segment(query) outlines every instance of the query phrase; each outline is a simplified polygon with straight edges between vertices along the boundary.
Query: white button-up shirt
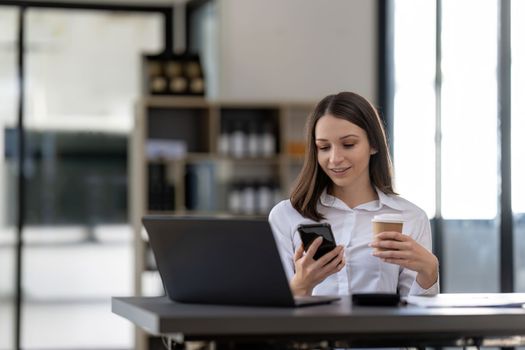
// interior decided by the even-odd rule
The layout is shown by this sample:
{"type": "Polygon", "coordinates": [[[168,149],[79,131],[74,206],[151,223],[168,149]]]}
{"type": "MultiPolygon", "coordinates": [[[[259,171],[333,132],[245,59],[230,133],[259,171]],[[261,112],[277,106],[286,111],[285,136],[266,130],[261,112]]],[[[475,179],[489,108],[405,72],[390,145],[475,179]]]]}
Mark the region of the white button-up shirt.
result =
{"type": "MultiPolygon", "coordinates": [[[[392,213],[401,214],[404,220],[403,233],[410,236],[430,252],[432,248],[430,224],[424,211],[410,202],[396,195],[387,195],[376,189],[379,199],[358,206],[354,208],[350,208],[341,200],[324,192],[321,196],[317,208],[320,213],[325,216],[324,222],[330,223],[337,244],[345,246],[345,255],[346,265],[338,272],[328,277],[314,288],[313,295],[346,295],[354,293],[374,292],[397,293],[403,296],[410,295],[433,295],[439,293],[439,281],[428,289],[423,289],[416,281],[416,272],[396,265],[384,262],[379,258],[372,255],[372,248],[368,246],[372,239],[372,226],[371,221],[374,215],[392,213]]],[[[301,244],[300,236],[296,228],[300,224],[316,223],[310,219],[305,218],[293,208],[289,200],[285,200],[276,205],[269,214],[269,221],[274,234],[288,279],[292,278],[295,272],[294,263],[294,252],[301,244]]]]}

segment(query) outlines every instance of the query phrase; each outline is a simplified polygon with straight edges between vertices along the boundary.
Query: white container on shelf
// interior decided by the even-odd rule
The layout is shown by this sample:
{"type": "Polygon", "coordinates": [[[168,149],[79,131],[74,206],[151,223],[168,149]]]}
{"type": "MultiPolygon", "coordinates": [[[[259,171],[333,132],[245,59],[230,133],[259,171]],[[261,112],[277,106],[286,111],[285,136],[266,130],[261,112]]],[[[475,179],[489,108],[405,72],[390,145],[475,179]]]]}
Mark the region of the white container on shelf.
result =
{"type": "Polygon", "coordinates": [[[225,156],[229,155],[231,151],[230,146],[230,140],[231,136],[230,131],[227,125],[224,125],[219,136],[218,141],[218,151],[220,155],[225,156]]]}
{"type": "Polygon", "coordinates": [[[276,153],[276,146],[275,148],[276,140],[274,133],[273,135],[272,129],[270,124],[265,124],[264,130],[262,134],[261,135],[261,155],[264,157],[271,157],[275,155],[276,153]]]}
{"type": "Polygon", "coordinates": [[[255,189],[252,184],[246,184],[242,189],[242,194],[241,207],[242,213],[247,215],[251,215],[255,214],[255,189]]]}
{"type": "Polygon", "coordinates": [[[244,131],[241,123],[238,123],[231,134],[230,143],[230,153],[233,157],[238,158],[242,158],[246,156],[246,149],[247,137],[245,131],[244,131]]]}
{"type": "Polygon", "coordinates": [[[228,207],[231,212],[236,213],[240,213],[241,209],[241,198],[242,192],[241,194],[241,189],[238,184],[234,184],[230,190],[229,194],[228,195],[228,207]]]}
{"type": "Polygon", "coordinates": [[[257,212],[260,214],[268,214],[271,209],[273,205],[273,195],[272,190],[268,182],[262,182],[257,189],[257,212]]]}

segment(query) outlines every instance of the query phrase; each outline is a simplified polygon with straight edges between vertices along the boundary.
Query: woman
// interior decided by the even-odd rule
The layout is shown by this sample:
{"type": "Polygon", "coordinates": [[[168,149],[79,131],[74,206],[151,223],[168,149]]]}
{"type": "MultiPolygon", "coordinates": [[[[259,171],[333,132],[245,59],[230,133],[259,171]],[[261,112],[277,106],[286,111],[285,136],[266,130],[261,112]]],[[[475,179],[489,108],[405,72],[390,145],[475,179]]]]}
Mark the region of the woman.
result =
{"type": "Polygon", "coordinates": [[[329,95],[319,102],[307,122],[307,152],[305,161],[290,199],[281,202],[272,209],[269,218],[294,295],[343,295],[360,292],[378,292],[399,293],[403,295],[429,295],[438,293],[438,260],[431,252],[431,234],[429,221],[424,211],[395,193],[392,184],[391,162],[383,126],[376,110],[366,99],[352,92],[342,92],[336,95],[329,95]],[[300,224],[320,222],[330,223],[338,246],[317,260],[312,258],[323,239],[317,238],[305,252],[296,228],[300,224]],[[404,221],[403,232],[380,232],[373,241],[371,219],[377,214],[401,214],[404,221]]]}

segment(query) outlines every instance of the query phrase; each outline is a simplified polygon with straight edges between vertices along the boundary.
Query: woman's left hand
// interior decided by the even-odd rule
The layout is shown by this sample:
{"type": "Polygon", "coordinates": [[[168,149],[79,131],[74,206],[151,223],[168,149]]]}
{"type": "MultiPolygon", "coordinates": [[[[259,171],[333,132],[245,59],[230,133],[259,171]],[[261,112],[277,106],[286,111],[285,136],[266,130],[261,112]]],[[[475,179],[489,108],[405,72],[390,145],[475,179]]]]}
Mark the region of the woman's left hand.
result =
{"type": "Polygon", "coordinates": [[[437,282],[438,276],[438,267],[439,263],[437,257],[430,252],[409,236],[398,232],[386,231],[380,233],[375,236],[376,240],[368,245],[374,248],[378,248],[381,250],[374,250],[373,255],[380,258],[385,262],[399,265],[403,267],[417,272],[417,282],[422,288],[427,289],[437,282]]]}

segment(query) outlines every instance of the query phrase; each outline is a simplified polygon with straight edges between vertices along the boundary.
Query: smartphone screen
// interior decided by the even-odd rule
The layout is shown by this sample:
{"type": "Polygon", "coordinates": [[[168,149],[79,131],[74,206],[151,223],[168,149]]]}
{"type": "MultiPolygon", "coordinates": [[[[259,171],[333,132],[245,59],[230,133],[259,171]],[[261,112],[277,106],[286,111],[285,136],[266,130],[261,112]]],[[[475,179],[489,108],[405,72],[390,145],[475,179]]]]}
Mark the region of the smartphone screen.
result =
{"type": "Polygon", "coordinates": [[[314,259],[316,260],[336,247],[335,240],[331,228],[330,224],[326,223],[322,223],[318,224],[307,224],[299,225],[297,229],[299,231],[302,242],[305,249],[307,251],[312,242],[319,236],[323,237],[323,241],[314,255],[314,259]]]}

